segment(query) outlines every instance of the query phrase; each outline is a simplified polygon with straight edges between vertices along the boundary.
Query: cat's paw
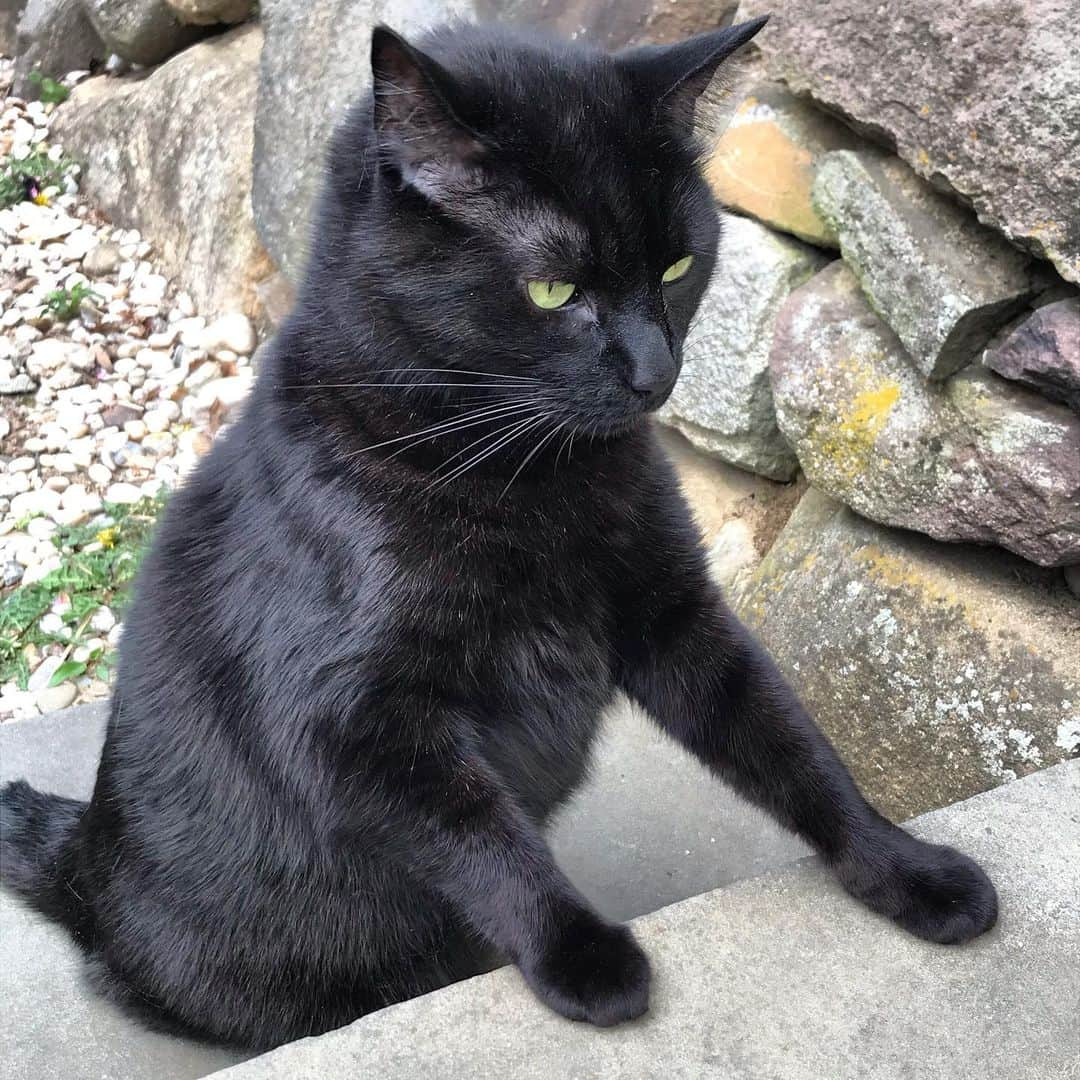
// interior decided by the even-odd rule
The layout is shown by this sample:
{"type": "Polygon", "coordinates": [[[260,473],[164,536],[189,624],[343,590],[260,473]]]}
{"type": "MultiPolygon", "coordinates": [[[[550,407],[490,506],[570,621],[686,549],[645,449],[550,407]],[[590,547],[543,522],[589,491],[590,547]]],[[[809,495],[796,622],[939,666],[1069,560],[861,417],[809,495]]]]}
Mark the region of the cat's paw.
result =
{"type": "Polygon", "coordinates": [[[525,978],[536,995],[550,1007],[567,1018],[606,1027],[638,1018],[648,1010],[650,967],[647,958],[625,926],[607,924],[591,914],[582,913],[560,927],[535,961],[518,964],[525,978]]]}
{"type": "Polygon", "coordinates": [[[997,920],[998,902],[995,888],[985,873],[972,859],[949,847],[929,844],[918,840],[896,827],[890,827],[837,863],[837,874],[846,889],[873,910],[885,915],[916,936],[939,943],[952,944],[965,942],[992,928],[997,920]]]}

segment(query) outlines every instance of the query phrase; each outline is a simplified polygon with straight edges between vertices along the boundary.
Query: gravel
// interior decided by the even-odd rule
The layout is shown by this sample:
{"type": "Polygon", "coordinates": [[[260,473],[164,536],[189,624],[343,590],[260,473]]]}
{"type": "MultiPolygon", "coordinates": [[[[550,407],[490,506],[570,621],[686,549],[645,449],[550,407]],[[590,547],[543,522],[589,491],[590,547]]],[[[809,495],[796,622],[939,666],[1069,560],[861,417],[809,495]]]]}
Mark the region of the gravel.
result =
{"type": "MultiPolygon", "coordinates": [[[[0,578],[2,594],[40,579],[61,563],[50,537],[58,526],[93,522],[106,502],[130,504],[181,484],[221,430],[236,414],[251,387],[256,334],[250,320],[241,312],[205,313],[156,266],[153,245],[135,230],[114,227],[79,195],[77,166],[61,189],[46,189],[47,206],[26,200],[0,212],[0,578]],[[81,285],[91,292],[67,322],[45,315],[46,298],[57,289],[72,290],[81,285]]],[[[0,686],[0,722],[107,695],[108,685],[88,677],[47,687],[64,651],[34,656],[28,691],[21,691],[13,681],[0,686]]],[[[48,140],[54,107],[10,96],[13,62],[0,57],[0,160],[46,149],[58,161],[63,150],[48,140]]],[[[103,608],[89,624],[112,648],[123,631],[115,613],[103,608]]]]}

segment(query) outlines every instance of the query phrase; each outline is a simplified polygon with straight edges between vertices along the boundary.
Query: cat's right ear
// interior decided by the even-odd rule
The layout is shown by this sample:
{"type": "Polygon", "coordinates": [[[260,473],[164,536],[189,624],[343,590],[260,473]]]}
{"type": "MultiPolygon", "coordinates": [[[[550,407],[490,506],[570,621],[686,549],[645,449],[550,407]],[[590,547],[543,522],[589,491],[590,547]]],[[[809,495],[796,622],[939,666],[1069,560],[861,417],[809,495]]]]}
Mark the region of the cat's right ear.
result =
{"type": "Polygon", "coordinates": [[[397,174],[403,183],[436,203],[446,203],[482,184],[485,149],[478,136],[459,120],[452,105],[453,85],[450,77],[441,66],[384,25],[374,27],[371,46],[374,109],[373,119],[381,163],[397,174]]]}

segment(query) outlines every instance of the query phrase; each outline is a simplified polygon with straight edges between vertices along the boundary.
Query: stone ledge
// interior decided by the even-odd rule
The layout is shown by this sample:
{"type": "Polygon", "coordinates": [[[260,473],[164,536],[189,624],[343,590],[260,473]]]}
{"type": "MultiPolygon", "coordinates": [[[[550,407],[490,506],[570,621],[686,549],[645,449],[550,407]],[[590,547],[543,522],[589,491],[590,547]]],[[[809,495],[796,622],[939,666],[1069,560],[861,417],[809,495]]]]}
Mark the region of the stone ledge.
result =
{"type": "Polygon", "coordinates": [[[709,1077],[736,1080],[897,1080],[981,1080],[990,1075],[1015,1080],[1063,1080],[1080,1076],[1080,1027],[1076,1022],[1076,977],[1080,950],[1080,759],[916,819],[913,832],[961,847],[982,861],[1001,890],[1002,917],[994,931],[971,945],[954,949],[919,942],[847,899],[820,866],[808,861],[686,901],[637,920],[635,929],[654,960],[655,986],[652,1012],[634,1025],[602,1031],[565,1022],[536,1003],[513,969],[504,969],[373,1014],[337,1032],[287,1046],[217,1074],[219,1080],[308,1080],[360,1076],[412,1080],[416,1077],[619,1078],[630,1080],[709,1077]]]}

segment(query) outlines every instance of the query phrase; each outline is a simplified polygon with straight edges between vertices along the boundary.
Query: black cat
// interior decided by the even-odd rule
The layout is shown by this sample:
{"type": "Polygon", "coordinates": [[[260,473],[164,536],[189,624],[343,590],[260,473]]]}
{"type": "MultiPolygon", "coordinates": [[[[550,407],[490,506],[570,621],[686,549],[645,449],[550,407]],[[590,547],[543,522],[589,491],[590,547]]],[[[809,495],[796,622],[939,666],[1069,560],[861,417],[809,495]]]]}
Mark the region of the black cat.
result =
{"type": "Polygon", "coordinates": [[[296,309],[268,353],[245,413],[172,500],[141,573],[123,639],[108,739],[89,806],[9,784],[3,795],[3,875],[25,898],[74,930],[102,990],[157,1023],[227,1042],[262,1048],[322,1031],[507,958],[544,1002],[565,1016],[606,1026],[642,1015],[648,1005],[649,963],[627,929],[600,919],[556,866],[544,838],[544,824],[583,779],[602,707],[621,689],[721,777],[814,845],[850,893],[913,933],[938,942],[963,942],[994,924],[996,892],[979,867],[954,850],[918,842],[873,811],[770,661],[726,608],[707,572],[698,535],[647,417],[672,390],[683,340],[714,265],[719,224],[690,129],[694,103],[724,58],[759,30],[762,21],[617,55],[470,27],[432,33],[418,50],[381,27],[372,38],[373,95],[350,115],[334,142],[309,272],[296,309]]]}

